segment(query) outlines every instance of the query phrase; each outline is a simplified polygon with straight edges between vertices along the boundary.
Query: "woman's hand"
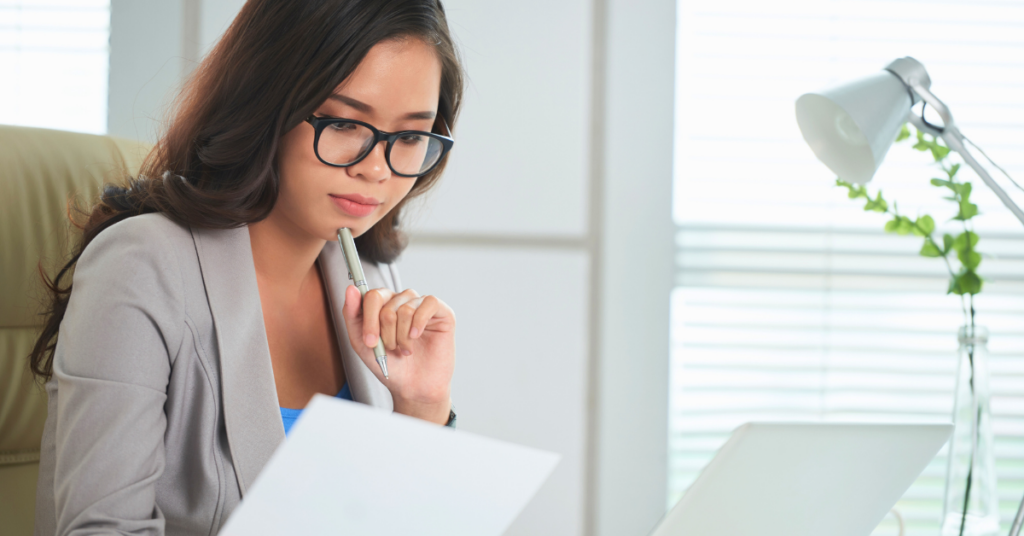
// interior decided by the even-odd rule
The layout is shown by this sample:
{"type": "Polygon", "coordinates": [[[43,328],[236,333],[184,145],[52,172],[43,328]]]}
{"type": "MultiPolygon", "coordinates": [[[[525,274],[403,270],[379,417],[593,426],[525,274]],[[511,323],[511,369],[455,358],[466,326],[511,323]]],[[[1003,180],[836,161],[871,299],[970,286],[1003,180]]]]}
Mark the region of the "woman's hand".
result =
{"type": "Polygon", "coordinates": [[[447,423],[450,409],[450,386],[455,360],[455,317],[453,311],[441,300],[433,296],[420,296],[412,289],[396,294],[384,288],[368,291],[364,300],[356,286],[347,287],[343,311],[351,346],[375,375],[390,390],[396,412],[441,424],[447,423]],[[387,351],[388,380],[384,378],[373,352],[380,336],[387,351]]]}

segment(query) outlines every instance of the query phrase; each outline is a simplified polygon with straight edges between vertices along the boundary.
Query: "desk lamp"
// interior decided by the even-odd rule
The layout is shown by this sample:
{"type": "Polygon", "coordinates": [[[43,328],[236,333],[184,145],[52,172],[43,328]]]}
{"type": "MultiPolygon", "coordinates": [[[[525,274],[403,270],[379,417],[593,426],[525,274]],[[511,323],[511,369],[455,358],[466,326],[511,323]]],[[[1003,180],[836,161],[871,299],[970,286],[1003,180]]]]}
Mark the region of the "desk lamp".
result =
{"type": "MultiPolygon", "coordinates": [[[[1002,171],[985,153],[962,134],[955,124],[947,106],[930,91],[931,80],[923,65],[912,57],[904,57],[893,61],[880,72],[821,92],[804,94],[796,102],[796,116],[803,137],[819,160],[845,181],[862,184],[871,180],[904,123],[909,121],[919,130],[942,139],[951,150],[956,151],[1013,214],[1024,224],[1024,213],[966,148],[965,142],[970,143],[994,166],[1002,171]],[[922,102],[933,108],[942,121],[942,126],[929,123],[923,116],[910,112],[913,105],[922,102]]],[[[1024,523],[1024,500],[1022,500],[1008,536],[1018,536],[1024,523]]]]}
{"type": "Polygon", "coordinates": [[[912,57],[904,57],[893,61],[879,73],[820,92],[804,94],[796,102],[796,114],[799,127],[805,140],[819,159],[842,179],[857,184],[863,184],[871,180],[904,123],[910,121],[918,130],[941,138],[951,150],[956,151],[1013,214],[1024,224],[1024,213],[966,148],[964,141],[973,145],[958,129],[947,106],[930,91],[931,80],[923,65],[912,57]],[[929,123],[922,115],[911,113],[911,107],[921,101],[933,108],[944,123],[940,126],[929,123]]]}

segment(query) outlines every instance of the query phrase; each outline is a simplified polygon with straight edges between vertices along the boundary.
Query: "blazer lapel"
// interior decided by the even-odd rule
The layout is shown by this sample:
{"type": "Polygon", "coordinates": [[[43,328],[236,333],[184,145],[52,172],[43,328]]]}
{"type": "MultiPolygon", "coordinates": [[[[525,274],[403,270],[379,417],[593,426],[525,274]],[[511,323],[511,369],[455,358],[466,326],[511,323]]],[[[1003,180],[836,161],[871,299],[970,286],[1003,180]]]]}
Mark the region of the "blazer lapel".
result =
{"type": "MultiPolygon", "coordinates": [[[[326,287],[342,360],[350,390],[355,401],[390,411],[393,409],[393,401],[389,391],[378,379],[351,347],[342,311],[345,301],[345,292],[351,281],[345,259],[337,242],[329,241],[325,245],[319,257],[321,272],[326,287]]],[[[369,288],[388,288],[397,292],[393,277],[384,277],[391,275],[389,270],[382,271],[380,265],[363,260],[362,265],[369,288]]]]}
{"type": "Polygon", "coordinates": [[[215,328],[221,373],[222,403],[229,446],[236,475],[243,497],[285,436],[278,401],[247,226],[232,229],[221,230],[192,228],[193,233],[215,328]]]}

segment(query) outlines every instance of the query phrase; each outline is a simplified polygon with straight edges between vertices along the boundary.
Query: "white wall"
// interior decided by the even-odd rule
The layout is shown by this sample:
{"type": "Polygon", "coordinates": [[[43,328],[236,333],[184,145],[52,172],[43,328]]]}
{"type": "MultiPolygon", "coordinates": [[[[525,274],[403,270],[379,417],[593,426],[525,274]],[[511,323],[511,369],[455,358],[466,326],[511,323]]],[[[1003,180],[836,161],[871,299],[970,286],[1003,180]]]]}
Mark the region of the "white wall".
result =
{"type": "Polygon", "coordinates": [[[154,143],[165,119],[168,107],[184,80],[199,60],[212,46],[228,26],[245,1],[241,0],[111,0],[110,73],[107,134],[154,143]]]}
{"type": "Polygon", "coordinates": [[[598,284],[592,294],[600,300],[599,319],[592,328],[596,331],[596,399],[598,415],[594,435],[593,473],[596,480],[590,515],[596,536],[645,535],[665,512],[667,483],[669,312],[669,296],[673,283],[673,224],[671,220],[675,27],[675,2],[671,0],[607,0],[604,16],[603,71],[599,79],[603,105],[594,112],[601,120],[600,143],[594,148],[600,167],[594,177],[601,190],[594,202],[597,224],[598,284]]]}
{"type": "Polygon", "coordinates": [[[588,0],[522,0],[514,2],[467,0],[449,0],[444,3],[451,28],[464,59],[468,80],[464,110],[456,132],[457,142],[450,169],[437,192],[432,195],[430,217],[421,222],[421,231],[450,234],[493,234],[543,237],[556,236],[582,238],[587,234],[587,186],[589,175],[589,126],[591,75],[592,2],[588,0]],[[475,202],[500,193],[501,198],[488,203],[475,202]]]}
{"type": "MultiPolygon", "coordinates": [[[[450,0],[445,2],[451,28],[464,56],[469,82],[452,162],[441,184],[409,218],[413,241],[400,262],[405,285],[450,302],[458,317],[458,362],[452,392],[460,413],[460,429],[559,452],[564,460],[507,534],[516,536],[645,535],[664,512],[667,427],[668,308],[672,269],[671,175],[674,27],[673,0],[522,0],[518,2],[450,0]]],[[[209,0],[113,0],[110,133],[153,140],[161,106],[195,60],[227,25],[241,3],[209,0]]]]}
{"type": "Polygon", "coordinates": [[[114,136],[154,142],[160,129],[159,125],[165,113],[165,107],[186,73],[183,53],[185,36],[182,31],[185,12],[182,0],[111,0],[110,70],[107,133],[114,136]]]}

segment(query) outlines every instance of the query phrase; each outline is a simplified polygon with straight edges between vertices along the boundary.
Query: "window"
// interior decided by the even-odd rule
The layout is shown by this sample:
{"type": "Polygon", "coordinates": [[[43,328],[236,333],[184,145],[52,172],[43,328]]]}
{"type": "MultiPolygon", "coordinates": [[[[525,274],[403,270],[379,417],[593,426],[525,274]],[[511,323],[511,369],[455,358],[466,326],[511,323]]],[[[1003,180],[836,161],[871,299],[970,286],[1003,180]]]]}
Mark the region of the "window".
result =
{"type": "Polygon", "coordinates": [[[0,123],[102,134],[107,130],[107,99],[110,13],[108,0],[40,0],[34,1],[0,0],[0,95],[0,123]]]}
{"type": "MultiPolygon", "coordinates": [[[[866,212],[834,185],[834,175],[814,158],[795,125],[794,100],[801,94],[877,72],[894,58],[911,55],[925,64],[933,80],[932,90],[949,105],[962,130],[1020,182],[1024,173],[1024,2],[918,1],[913,0],[782,2],[730,1],[711,4],[679,1],[676,152],[674,218],[677,224],[677,284],[672,296],[669,499],[673,505],[736,425],[752,420],[835,419],[949,421],[952,406],[957,351],[956,330],[964,322],[958,297],[944,295],[948,280],[941,260],[919,257],[920,240],[883,233],[884,215],[866,212]]],[[[1024,493],[1024,229],[968,168],[960,178],[972,181],[982,215],[974,221],[981,251],[988,255],[978,270],[988,279],[976,302],[978,324],[989,328],[996,460],[1005,531],[1024,493]]],[[[953,231],[952,206],[929,181],[936,171],[929,155],[915,151],[906,142],[894,145],[869,187],[898,202],[903,214],[927,213],[953,231]]],[[[946,467],[943,451],[897,505],[911,535],[937,535],[946,467]]],[[[894,520],[886,519],[875,534],[896,534],[894,520]]],[[[1024,193],[1010,193],[1024,206],[1024,193]]]]}

